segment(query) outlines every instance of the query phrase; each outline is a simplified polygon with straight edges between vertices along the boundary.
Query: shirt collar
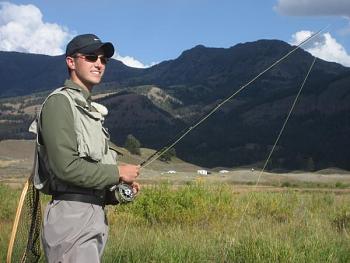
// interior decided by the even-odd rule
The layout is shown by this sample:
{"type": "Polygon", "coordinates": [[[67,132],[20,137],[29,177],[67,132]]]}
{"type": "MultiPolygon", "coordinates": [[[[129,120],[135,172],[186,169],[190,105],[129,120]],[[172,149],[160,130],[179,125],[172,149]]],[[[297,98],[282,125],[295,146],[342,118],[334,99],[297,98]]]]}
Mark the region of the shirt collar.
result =
{"type": "Polygon", "coordinates": [[[71,89],[81,92],[83,96],[86,100],[91,100],[91,93],[74,82],[70,79],[67,79],[64,84],[65,87],[71,89]]]}

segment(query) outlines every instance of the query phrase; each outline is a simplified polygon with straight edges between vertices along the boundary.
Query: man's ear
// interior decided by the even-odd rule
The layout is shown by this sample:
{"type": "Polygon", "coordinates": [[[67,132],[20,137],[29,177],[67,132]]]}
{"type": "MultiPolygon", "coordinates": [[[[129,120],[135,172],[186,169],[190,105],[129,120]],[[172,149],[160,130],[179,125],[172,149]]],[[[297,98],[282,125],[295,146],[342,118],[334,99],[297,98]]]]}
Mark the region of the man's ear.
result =
{"type": "Polygon", "coordinates": [[[69,69],[74,70],[75,68],[75,63],[74,58],[73,58],[69,56],[67,56],[66,59],[66,63],[69,69]]]}

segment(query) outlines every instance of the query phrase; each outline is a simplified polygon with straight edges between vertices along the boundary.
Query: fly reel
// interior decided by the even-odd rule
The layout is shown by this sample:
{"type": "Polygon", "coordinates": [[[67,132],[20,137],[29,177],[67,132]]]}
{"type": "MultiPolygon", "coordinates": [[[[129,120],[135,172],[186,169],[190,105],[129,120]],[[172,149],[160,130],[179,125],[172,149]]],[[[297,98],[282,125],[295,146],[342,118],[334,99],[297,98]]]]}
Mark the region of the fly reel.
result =
{"type": "Polygon", "coordinates": [[[131,186],[125,183],[119,183],[119,184],[114,186],[110,188],[110,191],[114,191],[114,193],[115,197],[119,204],[125,204],[134,201],[135,197],[135,195],[131,186]]]}

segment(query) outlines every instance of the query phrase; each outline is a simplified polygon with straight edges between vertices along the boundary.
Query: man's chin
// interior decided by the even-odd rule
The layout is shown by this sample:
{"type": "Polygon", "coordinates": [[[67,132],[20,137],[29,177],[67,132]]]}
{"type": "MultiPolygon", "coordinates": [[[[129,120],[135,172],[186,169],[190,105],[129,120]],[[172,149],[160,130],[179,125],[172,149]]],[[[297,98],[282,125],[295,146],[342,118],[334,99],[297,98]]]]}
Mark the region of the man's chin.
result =
{"type": "Polygon", "coordinates": [[[90,80],[90,83],[93,85],[97,85],[101,82],[102,78],[101,77],[99,78],[94,78],[90,80]]]}

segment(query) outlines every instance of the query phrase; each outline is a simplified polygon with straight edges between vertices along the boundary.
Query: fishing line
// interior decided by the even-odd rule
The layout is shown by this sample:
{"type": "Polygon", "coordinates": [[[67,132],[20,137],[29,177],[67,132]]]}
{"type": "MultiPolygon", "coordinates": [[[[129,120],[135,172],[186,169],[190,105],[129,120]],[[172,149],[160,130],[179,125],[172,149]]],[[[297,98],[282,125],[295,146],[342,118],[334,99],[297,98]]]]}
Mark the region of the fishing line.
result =
{"type": "MultiPolygon", "coordinates": [[[[295,107],[295,106],[302,91],[308,78],[317,58],[315,56],[312,63],[313,64],[311,64],[307,73],[294,100],[287,116],[278,135],[268,156],[258,176],[256,183],[253,187],[252,192],[256,189],[260,181],[261,177],[265,170],[276,147],[285,128],[295,107]]],[[[241,217],[238,223],[237,225],[236,223],[234,235],[235,237],[237,234],[238,229],[241,225],[252,199],[252,196],[250,196],[244,209],[241,217]]],[[[226,251],[224,259],[225,257],[226,259],[227,253],[226,251]]]]}
{"type": "Polygon", "coordinates": [[[315,33],[308,37],[300,43],[294,48],[269,66],[245,84],[243,85],[236,91],[230,95],[211,110],[197,122],[187,128],[187,130],[179,136],[176,136],[173,142],[169,145],[162,148],[154,153],[144,161],[140,164],[140,168],[144,168],[156,160],[165,153],[173,147],[195,128],[202,123],[213,114],[226,103],[251,84],[259,78],[268,71],[280,63],[302,46],[317,36],[327,28],[330,26],[326,26],[315,33]]]}

